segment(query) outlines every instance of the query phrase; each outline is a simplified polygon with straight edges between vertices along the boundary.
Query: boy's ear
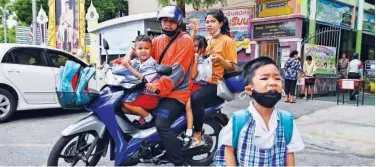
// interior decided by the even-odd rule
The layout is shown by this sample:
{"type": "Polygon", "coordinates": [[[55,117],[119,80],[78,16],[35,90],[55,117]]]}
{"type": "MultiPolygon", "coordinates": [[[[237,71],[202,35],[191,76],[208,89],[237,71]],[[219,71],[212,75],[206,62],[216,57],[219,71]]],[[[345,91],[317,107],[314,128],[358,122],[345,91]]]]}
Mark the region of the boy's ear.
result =
{"type": "Polygon", "coordinates": [[[252,95],[252,90],[253,90],[252,86],[249,85],[245,87],[245,91],[248,95],[252,95]]]}

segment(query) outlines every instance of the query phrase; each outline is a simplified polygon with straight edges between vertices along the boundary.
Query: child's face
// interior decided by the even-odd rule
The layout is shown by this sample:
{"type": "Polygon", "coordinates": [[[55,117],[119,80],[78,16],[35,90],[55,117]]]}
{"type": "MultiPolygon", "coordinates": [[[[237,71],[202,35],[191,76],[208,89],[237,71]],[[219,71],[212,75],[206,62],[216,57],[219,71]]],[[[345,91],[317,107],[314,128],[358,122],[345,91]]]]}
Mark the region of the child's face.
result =
{"type": "Polygon", "coordinates": [[[199,49],[199,41],[196,40],[194,41],[195,53],[198,53],[200,55],[204,53],[205,51],[205,49],[199,49]]]}
{"type": "Polygon", "coordinates": [[[274,92],[282,93],[282,82],[280,74],[278,69],[275,65],[271,64],[266,65],[262,66],[255,70],[253,80],[252,78],[252,83],[248,85],[245,89],[247,93],[251,95],[253,90],[254,90],[260,93],[273,92],[274,92]]]}
{"type": "Polygon", "coordinates": [[[138,58],[139,56],[140,61],[146,61],[151,55],[152,44],[150,42],[140,41],[138,42],[136,42],[135,52],[137,56],[138,58]]]}

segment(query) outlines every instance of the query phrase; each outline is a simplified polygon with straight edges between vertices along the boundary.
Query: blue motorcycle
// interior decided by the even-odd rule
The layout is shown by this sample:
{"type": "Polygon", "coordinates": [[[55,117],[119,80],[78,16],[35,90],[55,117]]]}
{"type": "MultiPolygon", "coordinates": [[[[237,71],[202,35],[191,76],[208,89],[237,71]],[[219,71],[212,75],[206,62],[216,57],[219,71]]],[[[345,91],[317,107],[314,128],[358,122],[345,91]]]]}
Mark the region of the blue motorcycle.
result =
{"type": "MultiPolygon", "coordinates": [[[[63,108],[85,109],[91,113],[75,123],[70,125],[61,132],[61,136],[52,149],[48,159],[47,166],[95,166],[100,161],[101,157],[106,157],[108,151],[111,159],[115,161],[114,165],[118,166],[122,165],[127,166],[132,166],[141,163],[145,163],[157,165],[169,163],[166,152],[155,127],[145,129],[135,126],[132,122],[135,116],[124,114],[121,107],[122,99],[130,92],[137,90],[141,90],[145,88],[146,82],[141,80],[123,82],[121,76],[108,71],[107,74],[112,75],[111,84],[105,85],[103,89],[99,92],[92,91],[88,92],[82,92],[90,99],[87,104],[81,105],[76,105],[62,104],[62,98],[67,95],[72,94],[71,92],[58,92],[59,101],[63,108]]],[[[183,156],[187,164],[194,166],[207,166],[212,164],[214,153],[217,148],[217,142],[219,133],[223,126],[227,124],[228,120],[227,116],[220,112],[224,101],[220,104],[210,104],[205,111],[205,120],[203,129],[203,139],[206,144],[200,147],[192,149],[182,150],[183,156]]],[[[182,135],[187,125],[184,113],[171,125],[171,129],[176,133],[178,138],[183,141],[182,135]]],[[[156,71],[161,75],[171,75],[171,67],[161,66],[156,71]]]]}

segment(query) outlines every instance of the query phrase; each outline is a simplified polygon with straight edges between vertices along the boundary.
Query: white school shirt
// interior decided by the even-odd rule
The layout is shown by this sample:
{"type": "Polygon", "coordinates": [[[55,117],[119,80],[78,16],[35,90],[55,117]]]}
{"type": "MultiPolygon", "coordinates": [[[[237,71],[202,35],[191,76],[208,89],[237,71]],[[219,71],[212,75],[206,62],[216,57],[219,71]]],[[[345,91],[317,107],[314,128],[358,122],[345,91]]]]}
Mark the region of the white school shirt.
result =
{"type": "MultiPolygon", "coordinates": [[[[271,148],[274,144],[274,140],[276,136],[277,128],[277,120],[279,120],[279,116],[276,109],[274,109],[268,124],[269,126],[269,131],[264,121],[261,116],[256,110],[254,106],[251,101],[251,103],[248,109],[253,118],[255,122],[255,143],[254,143],[257,147],[264,148],[271,148]]],[[[305,147],[299,132],[296,126],[294,120],[294,123],[291,141],[290,142],[287,146],[287,151],[288,153],[300,151],[304,149],[305,147]]],[[[222,140],[223,145],[232,146],[232,119],[230,119],[227,125],[222,129],[221,134],[225,134],[226,135],[222,135],[223,142],[222,140]]],[[[242,131],[246,129],[244,128],[243,127],[242,131]]]]}

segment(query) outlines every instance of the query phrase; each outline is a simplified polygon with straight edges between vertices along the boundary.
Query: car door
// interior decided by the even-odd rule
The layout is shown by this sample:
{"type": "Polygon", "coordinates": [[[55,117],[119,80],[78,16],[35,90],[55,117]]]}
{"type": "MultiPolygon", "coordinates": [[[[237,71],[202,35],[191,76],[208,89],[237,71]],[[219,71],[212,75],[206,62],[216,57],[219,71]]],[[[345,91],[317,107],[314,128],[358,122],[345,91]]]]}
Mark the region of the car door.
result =
{"type": "MultiPolygon", "coordinates": [[[[50,60],[52,69],[54,73],[55,77],[54,82],[55,82],[55,86],[57,87],[60,81],[59,80],[58,73],[59,75],[59,70],[61,66],[65,66],[65,63],[69,60],[73,61],[77,63],[81,64],[82,67],[86,67],[87,65],[83,62],[73,56],[63,52],[48,49],[47,51],[48,59],[50,60]]],[[[54,101],[57,102],[58,102],[57,96],[56,92],[54,96],[54,101]]]]}
{"type": "Polygon", "coordinates": [[[12,51],[7,54],[11,54],[12,59],[12,63],[4,63],[2,66],[5,77],[12,82],[23,95],[27,103],[32,104],[49,104],[54,103],[55,85],[55,78],[52,69],[48,66],[45,53],[44,53],[43,49],[37,48],[26,48],[20,47],[10,50],[12,51]]]}

